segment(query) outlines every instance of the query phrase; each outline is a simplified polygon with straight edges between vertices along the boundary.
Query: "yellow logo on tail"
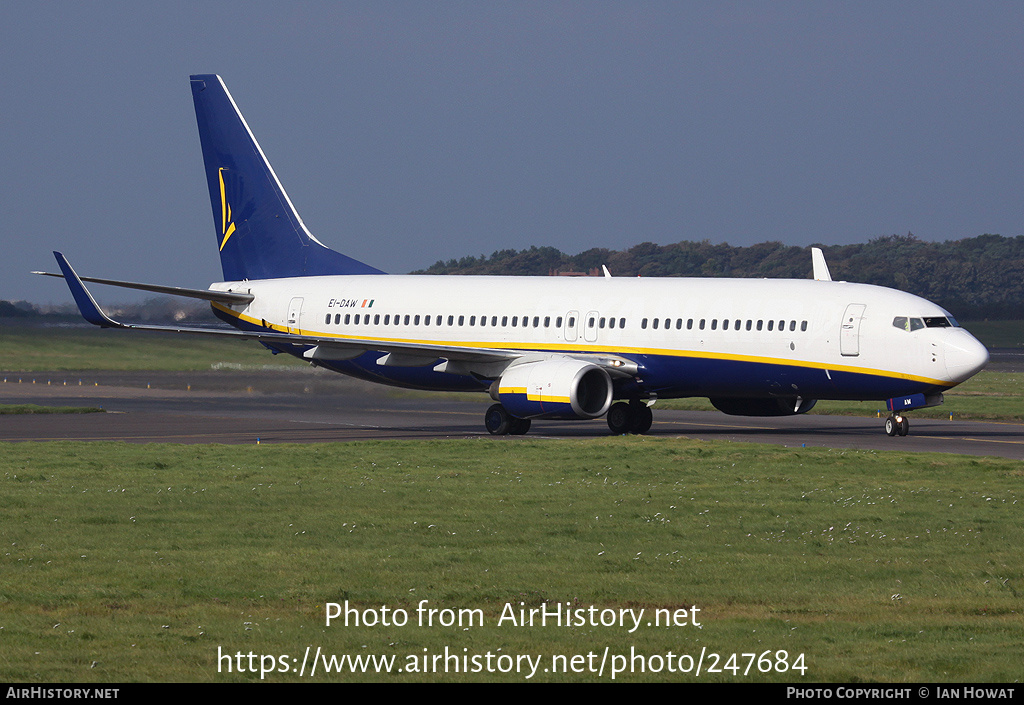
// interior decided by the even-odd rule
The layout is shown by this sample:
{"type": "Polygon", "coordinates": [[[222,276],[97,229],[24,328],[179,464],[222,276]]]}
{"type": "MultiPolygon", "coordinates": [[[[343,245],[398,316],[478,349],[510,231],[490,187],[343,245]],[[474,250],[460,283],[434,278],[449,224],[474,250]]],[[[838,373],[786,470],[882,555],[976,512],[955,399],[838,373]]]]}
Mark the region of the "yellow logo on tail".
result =
{"type": "Polygon", "coordinates": [[[226,243],[230,237],[235,231],[236,227],[232,220],[231,207],[227,201],[225,183],[223,175],[225,168],[219,168],[218,172],[222,209],[222,232],[223,238],[219,249],[222,251],[226,243]]]}

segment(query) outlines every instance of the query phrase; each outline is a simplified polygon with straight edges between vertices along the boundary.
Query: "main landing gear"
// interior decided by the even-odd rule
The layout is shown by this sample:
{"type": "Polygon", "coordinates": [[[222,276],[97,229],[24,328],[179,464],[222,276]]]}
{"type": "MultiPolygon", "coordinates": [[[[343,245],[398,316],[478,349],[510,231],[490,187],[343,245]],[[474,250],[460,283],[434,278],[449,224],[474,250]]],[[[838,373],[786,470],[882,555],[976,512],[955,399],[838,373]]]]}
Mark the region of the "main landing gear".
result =
{"type": "MultiPolygon", "coordinates": [[[[650,430],[653,420],[653,415],[650,408],[638,400],[629,403],[621,402],[613,404],[607,413],[607,422],[611,431],[616,434],[645,434],[650,430]]],[[[501,403],[497,403],[490,406],[484,415],[485,427],[491,435],[523,435],[529,431],[531,424],[530,419],[522,419],[510,415],[501,403]]]]}
{"type": "Polygon", "coordinates": [[[529,431],[531,424],[530,419],[523,419],[511,416],[501,404],[492,404],[485,414],[485,426],[491,435],[523,435],[529,431]]]}
{"type": "Polygon", "coordinates": [[[650,430],[653,420],[651,408],[637,400],[630,402],[618,402],[612,405],[607,414],[607,422],[610,429],[615,435],[628,434],[636,434],[641,435],[646,433],[650,430]]]}
{"type": "Polygon", "coordinates": [[[885,425],[885,430],[888,436],[906,436],[909,431],[909,421],[907,417],[899,414],[892,414],[886,418],[885,425]]]}

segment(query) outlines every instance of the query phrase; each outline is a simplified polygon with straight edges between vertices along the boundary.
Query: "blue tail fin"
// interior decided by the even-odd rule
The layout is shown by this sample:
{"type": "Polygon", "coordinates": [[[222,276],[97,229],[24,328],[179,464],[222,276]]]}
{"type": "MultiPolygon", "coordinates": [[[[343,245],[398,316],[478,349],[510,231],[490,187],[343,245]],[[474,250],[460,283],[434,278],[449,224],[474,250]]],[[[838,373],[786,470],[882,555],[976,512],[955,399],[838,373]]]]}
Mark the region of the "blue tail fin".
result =
{"type": "Polygon", "coordinates": [[[341,274],[384,274],[381,271],[326,247],[309,233],[284,190],[221,79],[216,75],[194,75],[190,78],[223,272],[226,281],[341,274]]]}

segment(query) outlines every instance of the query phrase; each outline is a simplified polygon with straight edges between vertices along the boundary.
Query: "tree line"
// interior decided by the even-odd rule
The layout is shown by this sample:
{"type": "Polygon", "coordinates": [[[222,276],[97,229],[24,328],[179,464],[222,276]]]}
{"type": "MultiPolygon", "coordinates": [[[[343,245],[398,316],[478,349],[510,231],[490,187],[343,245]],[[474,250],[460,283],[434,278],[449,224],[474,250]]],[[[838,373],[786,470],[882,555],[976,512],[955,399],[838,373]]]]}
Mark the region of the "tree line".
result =
{"type": "MultiPolygon", "coordinates": [[[[879,237],[862,244],[821,246],[833,279],[879,285],[906,291],[938,303],[962,320],[1024,319],[1024,236],[1010,237],[989,234],[955,241],[927,242],[912,235],[879,237]]],[[[614,276],[671,277],[807,278],[811,276],[810,247],[788,246],[776,241],[738,247],[706,241],[686,241],[665,245],[646,242],[621,251],[595,248],[570,256],[553,247],[533,247],[523,250],[501,250],[489,255],[441,261],[415,274],[545,275],[570,272],[595,273],[605,264],[614,276]]]]}

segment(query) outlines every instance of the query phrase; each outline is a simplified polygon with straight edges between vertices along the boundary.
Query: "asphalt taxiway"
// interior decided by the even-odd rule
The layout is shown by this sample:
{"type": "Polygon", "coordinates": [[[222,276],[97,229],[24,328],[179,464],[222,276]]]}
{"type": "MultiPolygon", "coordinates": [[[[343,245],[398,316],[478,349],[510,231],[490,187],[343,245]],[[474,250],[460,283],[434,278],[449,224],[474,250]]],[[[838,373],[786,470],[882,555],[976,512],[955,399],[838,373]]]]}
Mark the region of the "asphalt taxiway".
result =
{"type": "MultiPolygon", "coordinates": [[[[340,442],[356,440],[466,438],[490,437],[483,427],[483,413],[490,401],[483,395],[410,394],[316,370],[295,368],[264,370],[227,370],[186,373],[110,372],[0,374],[0,403],[101,407],[107,413],[0,415],[0,441],[113,440],[130,442],[213,443],[234,444],[340,442]]],[[[1024,459],[1024,424],[913,418],[908,437],[887,437],[878,418],[805,415],[775,418],[730,417],[716,412],[659,410],[656,404],[651,436],[714,439],[782,445],[987,455],[1024,459]]],[[[588,422],[535,421],[528,438],[602,437],[610,434],[604,419],[588,422]]],[[[502,437],[514,443],[518,437],[502,437]]]]}

